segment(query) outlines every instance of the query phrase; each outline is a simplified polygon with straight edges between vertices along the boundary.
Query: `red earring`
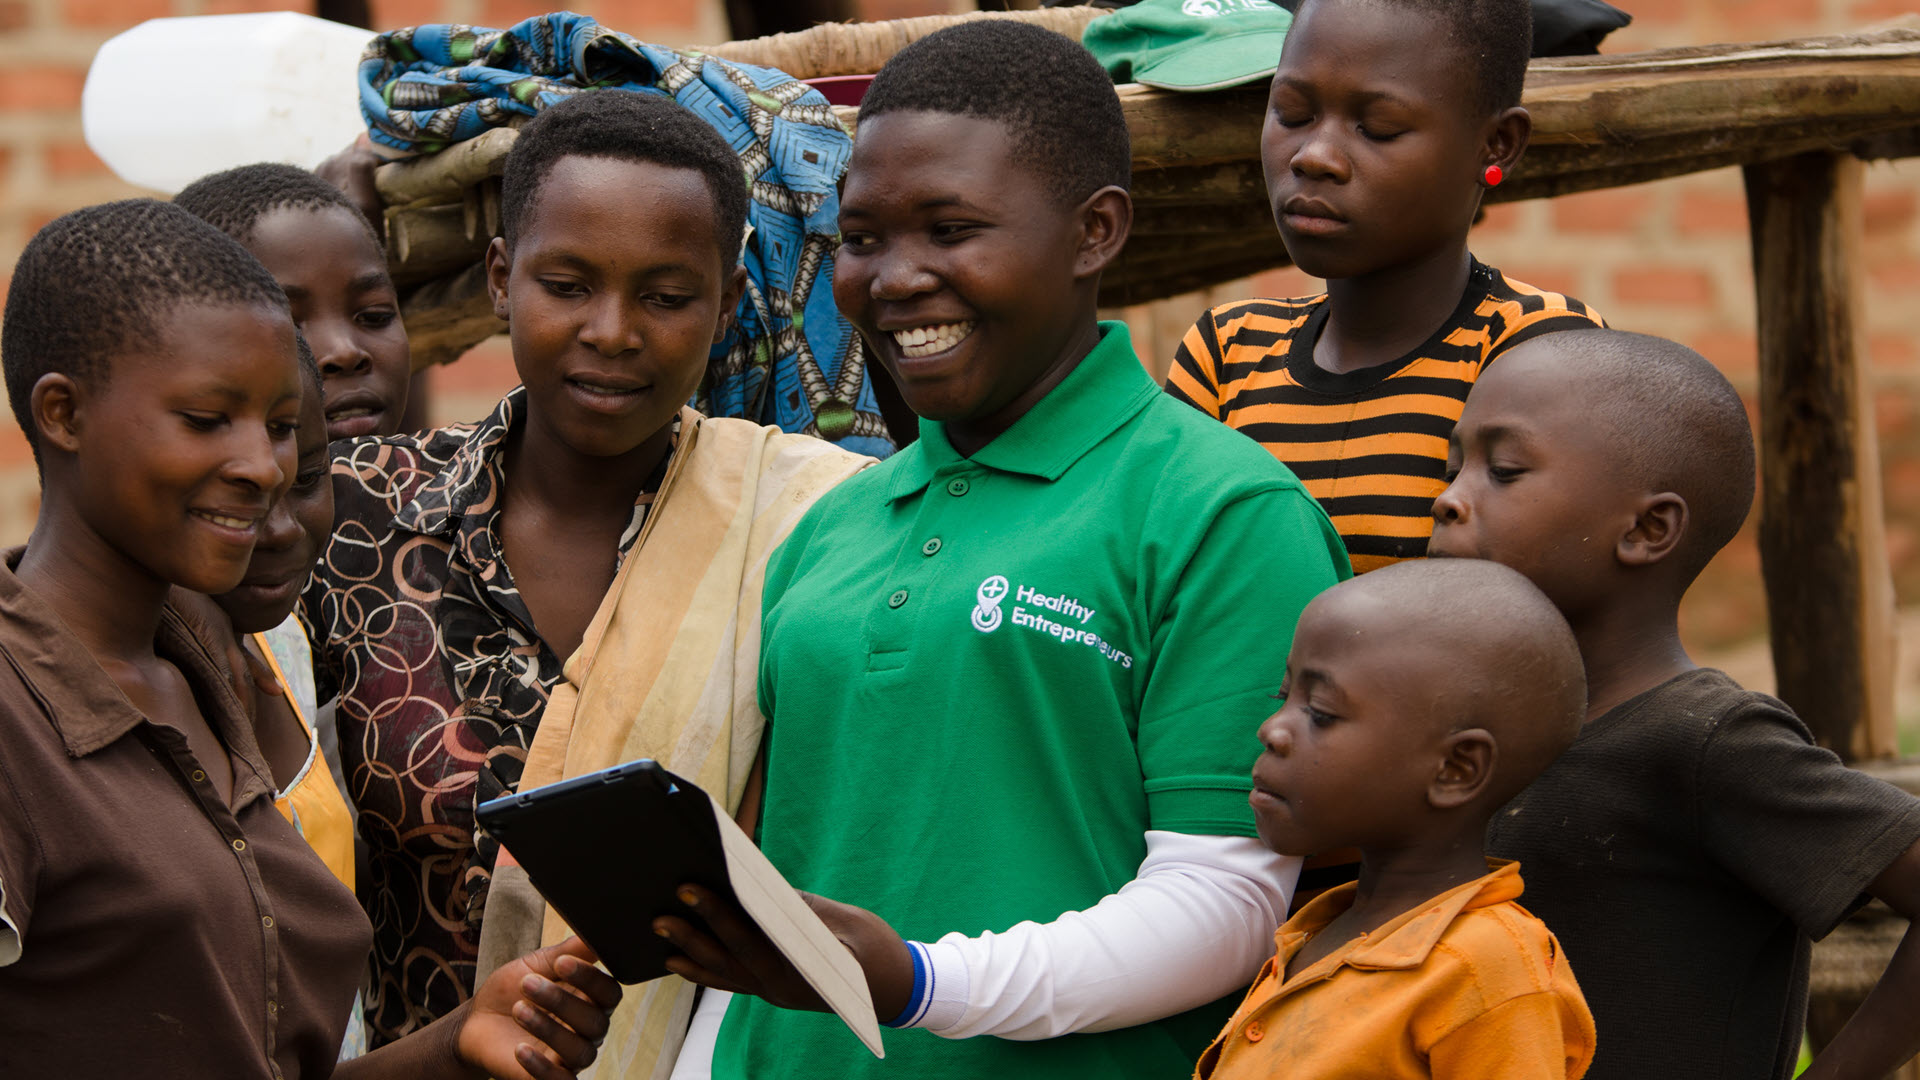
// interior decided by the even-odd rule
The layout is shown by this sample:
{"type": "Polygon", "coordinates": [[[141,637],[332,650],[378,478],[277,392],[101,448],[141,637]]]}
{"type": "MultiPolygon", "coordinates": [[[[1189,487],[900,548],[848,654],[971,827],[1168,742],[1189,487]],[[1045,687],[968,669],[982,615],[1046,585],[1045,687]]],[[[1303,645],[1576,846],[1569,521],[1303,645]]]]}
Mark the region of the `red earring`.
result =
{"type": "Polygon", "coordinates": [[[1494,187],[1500,184],[1504,178],[1503,170],[1497,164],[1487,166],[1483,174],[1483,181],[1487,187],[1494,187]]]}

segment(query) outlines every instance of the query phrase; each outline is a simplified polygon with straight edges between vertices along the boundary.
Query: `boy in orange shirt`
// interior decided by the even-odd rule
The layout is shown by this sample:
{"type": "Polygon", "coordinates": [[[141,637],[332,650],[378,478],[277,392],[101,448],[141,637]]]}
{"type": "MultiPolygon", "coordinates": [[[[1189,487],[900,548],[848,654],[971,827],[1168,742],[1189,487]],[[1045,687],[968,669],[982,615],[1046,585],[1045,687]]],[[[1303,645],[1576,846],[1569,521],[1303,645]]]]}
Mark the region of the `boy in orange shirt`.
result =
{"type": "Polygon", "coordinates": [[[1489,818],[1572,742],[1585,711],[1586,689],[1577,643],[1550,601],[1519,574],[1491,562],[1399,564],[1335,586],[1309,604],[1295,630],[1280,710],[1262,725],[1251,801],[1262,841],[1284,855],[1353,846],[1363,853],[1359,881],[1332,888],[1290,918],[1277,933],[1278,952],[1196,1068],[1195,1080],[1463,1078],[1505,1080],[1583,1077],[1594,1050],[1593,1020],[1556,940],[1543,924],[1515,902],[1523,890],[1518,864],[1484,858],[1483,836],[1489,818]]]}

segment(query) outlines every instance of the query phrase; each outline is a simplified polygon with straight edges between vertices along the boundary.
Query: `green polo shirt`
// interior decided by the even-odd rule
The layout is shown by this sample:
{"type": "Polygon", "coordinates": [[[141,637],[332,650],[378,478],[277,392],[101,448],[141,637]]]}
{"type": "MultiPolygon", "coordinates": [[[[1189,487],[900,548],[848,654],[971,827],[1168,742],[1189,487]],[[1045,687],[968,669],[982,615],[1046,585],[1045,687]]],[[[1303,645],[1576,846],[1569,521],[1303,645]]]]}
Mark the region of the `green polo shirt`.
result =
{"type": "MultiPolygon", "coordinates": [[[[760,705],[770,720],[762,848],[797,887],[875,910],[907,938],[930,941],[955,930],[971,936],[1090,907],[1137,876],[1147,830],[1254,836],[1247,796],[1259,722],[1271,712],[1297,617],[1311,597],[1350,574],[1340,537],[1294,476],[1256,443],[1160,392],[1138,362],[1123,324],[1106,323],[1099,346],[1016,425],[968,459],[954,451],[939,423],[922,421],[920,441],[820,498],[770,562],[765,583],[760,705]]],[[[713,1076],[729,1080],[838,1077],[1171,1077],[1187,1075],[1225,1014],[1044,1041],[944,1040],[920,1030],[888,1031],[886,1060],[874,1060],[832,1015],[785,1011],[736,997],[722,1028],[713,1076]]]]}

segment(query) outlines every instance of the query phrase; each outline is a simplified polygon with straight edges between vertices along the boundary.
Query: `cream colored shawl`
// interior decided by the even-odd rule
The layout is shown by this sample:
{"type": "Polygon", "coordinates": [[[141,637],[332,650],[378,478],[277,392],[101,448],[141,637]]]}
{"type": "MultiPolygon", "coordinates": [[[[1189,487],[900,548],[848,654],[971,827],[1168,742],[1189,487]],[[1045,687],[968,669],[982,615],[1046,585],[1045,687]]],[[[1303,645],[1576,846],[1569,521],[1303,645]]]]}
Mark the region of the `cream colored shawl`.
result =
{"type": "MultiPolygon", "coordinates": [[[[762,589],[768,557],[820,495],[873,461],[818,440],[734,419],[704,418],[689,410],[682,414],[682,439],[643,531],[617,575],[543,712],[519,785],[523,790],[643,757],[652,758],[738,809],[765,725],[757,704],[762,589]]],[[[592,1074],[604,1080],[667,1080],[690,1022],[694,987],[675,976],[628,988],[592,1074]]],[[[509,959],[567,936],[567,927],[537,896],[524,872],[503,852],[487,895],[476,982],[509,959]]]]}

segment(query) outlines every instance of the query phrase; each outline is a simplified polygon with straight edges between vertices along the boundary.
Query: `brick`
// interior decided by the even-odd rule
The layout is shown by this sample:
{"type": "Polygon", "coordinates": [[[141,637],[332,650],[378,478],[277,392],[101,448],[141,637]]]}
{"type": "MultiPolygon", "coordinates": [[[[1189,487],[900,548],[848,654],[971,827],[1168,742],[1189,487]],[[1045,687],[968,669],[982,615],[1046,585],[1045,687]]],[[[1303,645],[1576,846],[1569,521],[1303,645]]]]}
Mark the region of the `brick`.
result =
{"type": "Polygon", "coordinates": [[[1888,20],[1912,15],[1914,11],[1913,0],[1858,0],[1848,9],[1847,20],[1852,23],[1888,20]]]}
{"type": "Polygon", "coordinates": [[[705,0],[594,0],[585,10],[593,14],[602,24],[643,38],[691,30],[701,25],[705,11],[705,0]]]}
{"type": "Polygon", "coordinates": [[[1474,236],[1506,236],[1518,230],[1521,222],[1522,207],[1518,204],[1506,203],[1483,207],[1484,214],[1481,220],[1473,226],[1474,236]]]}
{"type": "Polygon", "coordinates": [[[1882,392],[1874,396],[1875,429],[1883,445],[1906,437],[1912,430],[1914,415],[1914,401],[1910,394],[1882,392]]]}
{"type": "Polygon", "coordinates": [[[0,432],[0,469],[9,470],[16,470],[22,467],[32,468],[32,458],[31,449],[23,433],[13,422],[9,421],[0,432]]]}
{"type": "Polygon", "coordinates": [[[27,212],[23,215],[21,237],[25,240],[29,240],[49,223],[68,211],[62,210],[54,210],[40,209],[27,212]]]}
{"type": "Polygon", "coordinates": [[[1688,235],[1711,234],[1747,234],[1749,230],[1748,210],[1744,196],[1700,191],[1687,191],[1680,194],[1675,211],[1676,231],[1688,235]]]}
{"type": "Polygon", "coordinates": [[[82,142],[50,144],[46,147],[44,153],[48,174],[55,179],[109,174],[111,170],[82,142]]]}
{"type": "Polygon", "coordinates": [[[1701,3],[1695,0],[1697,7],[1709,9],[1719,7],[1722,23],[1732,29],[1764,23],[1785,24],[1803,24],[1790,29],[1809,34],[1820,32],[1823,12],[1820,0],[1720,0],[1716,3],[1701,3]]]}
{"type": "MultiPolygon", "coordinates": [[[[1285,267],[1260,273],[1249,279],[1250,290],[1246,295],[1276,298],[1290,298],[1316,295],[1325,291],[1324,280],[1312,277],[1295,267],[1285,267]]],[[[1216,302],[1226,303],[1241,297],[1222,297],[1216,302]]]]}
{"type": "Polygon", "coordinates": [[[431,369],[433,392],[447,394],[493,396],[503,395],[519,381],[513,362],[509,339],[504,336],[495,336],[475,346],[454,362],[431,369]]]}
{"type": "Polygon", "coordinates": [[[1870,238],[1905,229],[1912,223],[1915,214],[1916,204],[1915,193],[1910,189],[1896,189],[1872,192],[1865,195],[1863,201],[1864,235],[1870,238]]]}
{"type": "Polygon", "coordinates": [[[65,23],[79,27],[122,29],[150,19],[170,16],[176,14],[172,0],[62,0],[60,10],[65,23]]]}
{"type": "Polygon", "coordinates": [[[1699,269],[1675,267],[1630,267],[1615,271],[1612,281],[1614,298],[1624,303],[1701,306],[1711,305],[1716,297],[1711,276],[1699,269]]]}
{"type": "Polygon", "coordinates": [[[1621,234],[1635,232],[1651,213],[1655,195],[1644,186],[1594,191],[1559,197],[1550,201],[1551,218],[1554,228],[1563,232],[1583,234],[1621,234]]]}
{"type": "Polygon", "coordinates": [[[42,65],[17,67],[0,72],[0,110],[30,110],[75,109],[79,104],[85,77],[84,68],[42,65]]]}
{"type": "Polygon", "coordinates": [[[1896,334],[1882,334],[1871,337],[1867,343],[1867,355],[1873,369],[1882,372],[1911,372],[1920,371],[1920,354],[1912,337],[1896,334]]]}
{"type": "MultiPolygon", "coordinates": [[[[199,10],[200,14],[242,14],[288,10],[290,6],[285,0],[202,0],[199,10]]],[[[310,13],[311,5],[302,5],[310,13]]]]}
{"type": "Polygon", "coordinates": [[[372,23],[375,28],[382,31],[437,22],[456,21],[448,9],[450,5],[443,0],[373,0],[371,7],[372,23]]]}
{"type": "MultiPolygon", "coordinates": [[[[552,6],[539,0],[484,0],[480,7],[479,23],[487,26],[504,28],[529,18],[545,14],[553,10],[552,6]]],[[[598,17],[592,4],[580,4],[569,9],[598,17]]],[[[612,28],[632,33],[631,29],[620,25],[612,28]]]]}
{"type": "Polygon", "coordinates": [[[1509,260],[1499,268],[1510,277],[1539,289],[1573,297],[1578,299],[1584,290],[1582,270],[1577,266],[1565,265],[1537,264],[1530,262],[1516,262],[1509,260]]]}
{"type": "Polygon", "coordinates": [[[1757,336],[1753,330],[1719,329],[1685,336],[1683,343],[1694,349],[1731,378],[1755,373],[1757,369],[1757,336]]]}
{"type": "Polygon", "coordinates": [[[1868,277],[1875,287],[1903,300],[1911,297],[1920,287],[1920,256],[1900,259],[1869,262],[1868,277]]]}
{"type": "Polygon", "coordinates": [[[1883,469],[1884,497],[1888,503],[1906,506],[1920,505],[1920,460],[1909,458],[1887,463],[1883,469]]]}

